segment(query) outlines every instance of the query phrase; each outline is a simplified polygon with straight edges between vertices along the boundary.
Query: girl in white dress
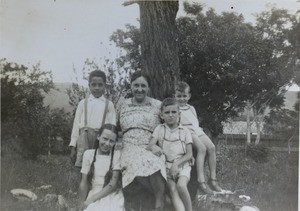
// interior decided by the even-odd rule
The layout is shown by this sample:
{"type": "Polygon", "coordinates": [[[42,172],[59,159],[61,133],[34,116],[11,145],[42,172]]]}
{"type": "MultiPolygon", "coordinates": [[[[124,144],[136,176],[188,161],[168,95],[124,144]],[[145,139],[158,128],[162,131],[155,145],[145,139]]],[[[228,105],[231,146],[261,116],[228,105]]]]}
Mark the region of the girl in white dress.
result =
{"type": "Polygon", "coordinates": [[[105,124],[100,129],[97,138],[98,140],[95,145],[94,149],[85,151],[83,158],[81,173],[82,173],[82,177],[79,188],[80,205],[79,210],[94,211],[98,210],[105,211],[124,211],[124,199],[120,183],[121,170],[120,163],[120,151],[115,148],[117,136],[116,126],[109,124],[105,124]]]}

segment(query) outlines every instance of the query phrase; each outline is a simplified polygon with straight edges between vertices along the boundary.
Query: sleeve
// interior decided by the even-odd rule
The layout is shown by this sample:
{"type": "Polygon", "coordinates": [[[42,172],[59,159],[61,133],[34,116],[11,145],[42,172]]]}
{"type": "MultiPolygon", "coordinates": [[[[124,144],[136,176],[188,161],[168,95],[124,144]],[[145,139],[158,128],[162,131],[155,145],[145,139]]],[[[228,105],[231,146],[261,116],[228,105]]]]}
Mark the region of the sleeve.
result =
{"type": "Polygon", "coordinates": [[[87,150],[84,152],[82,164],[81,171],[82,174],[88,174],[89,171],[91,166],[93,155],[94,150],[87,150]]]}
{"type": "Polygon", "coordinates": [[[77,140],[79,136],[79,124],[81,117],[82,113],[83,115],[84,100],[81,100],[79,103],[77,108],[76,111],[74,120],[73,125],[71,136],[71,139],[69,145],[70,146],[76,147],[77,140]]]}
{"type": "Polygon", "coordinates": [[[154,130],[153,135],[152,133],[152,137],[158,140],[159,138],[159,136],[161,125],[158,125],[154,130]]]}
{"type": "Polygon", "coordinates": [[[115,150],[114,153],[113,159],[112,170],[121,170],[121,158],[120,160],[121,151],[119,150],[115,150]]]}
{"type": "Polygon", "coordinates": [[[110,100],[108,104],[108,108],[106,116],[105,123],[109,123],[115,125],[116,125],[116,112],[113,104],[110,100]]]}
{"type": "Polygon", "coordinates": [[[191,134],[189,130],[185,128],[184,128],[186,136],[185,134],[185,140],[186,144],[192,144],[193,143],[191,134]]]}
{"type": "Polygon", "coordinates": [[[195,116],[198,120],[198,117],[195,109],[192,105],[191,107],[191,111],[195,116]]]}

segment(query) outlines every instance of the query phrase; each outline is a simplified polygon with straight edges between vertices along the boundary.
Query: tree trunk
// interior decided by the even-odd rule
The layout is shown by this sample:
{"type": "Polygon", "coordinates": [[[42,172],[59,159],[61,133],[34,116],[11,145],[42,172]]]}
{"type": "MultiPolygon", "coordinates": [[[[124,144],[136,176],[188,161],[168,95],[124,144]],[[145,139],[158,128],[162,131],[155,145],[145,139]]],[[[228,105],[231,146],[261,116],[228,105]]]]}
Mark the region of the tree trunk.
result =
{"type": "Polygon", "coordinates": [[[294,135],[292,135],[288,140],[288,155],[292,154],[291,153],[291,140],[293,139],[294,135]]]}
{"type": "Polygon", "coordinates": [[[178,1],[139,1],[140,13],[140,21],[141,43],[142,70],[149,74],[151,78],[151,83],[152,97],[161,100],[174,94],[174,85],[179,77],[179,60],[178,55],[177,32],[175,20],[179,5],[178,1]]]}
{"type": "Polygon", "coordinates": [[[261,119],[260,115],[257,115],[256,119],[255,120],[257,136],[256,135],[255,145],[258,145],[260,141],[261,128],[262,118],[261,119]]]}
{"type": "Polygon", "coordinates": [[[50,137],[48,137],[48,157],[52,156],[51,155],[51,142],[52,138],[50,137]]]}
{"type": "Polygon", "coordinates": [[[247,117],[246,122],[247,127],[246,134],[247,140],[246,138],[246,143],[249,144],[251,143],[251,126],[250,117],[251,105],[249,101],[247,101],[246,110],[246,116],[247,114],[246,119],[247,117]]]}

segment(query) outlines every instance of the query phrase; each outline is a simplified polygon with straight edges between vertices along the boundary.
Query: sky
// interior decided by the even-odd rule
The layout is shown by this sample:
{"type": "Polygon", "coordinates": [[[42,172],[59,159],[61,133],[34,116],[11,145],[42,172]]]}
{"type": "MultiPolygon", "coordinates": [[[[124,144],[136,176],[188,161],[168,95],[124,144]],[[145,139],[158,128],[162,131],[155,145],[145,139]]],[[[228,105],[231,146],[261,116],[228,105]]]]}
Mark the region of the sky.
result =
{"type": "MultiPolygon", "coordinates": [[[[125,29],[125,24],[129,23],[138,26],[139,8],[137,4],[124,7],[122,4],[125,0],[28,0],[24,1],[16,0],[1,0],[0,7],[0,58],[5,58],[9,61],[25,65],[29,67],[40,62],[42,70],[52,71],[54,82],[73,82],[75,77],[73,67],[79,71],[83,68],[84,62],[87,58],[101,64],[107,58],[113,59],[119,55],[120,51],[109,39],[112,33],[118,29],[125,29]]],[[[276,5],[279,8],[283,8],[287,9],[293,13],[300,7],[300,3],[295,0],[195,0],[189,2],[198,2],[204,4],[206,8],[211,7],[215,9],[219,14],[222,11],[230,11],[243,14],[246,21],[254,23],[255,19],[253,14],[266,10],[268,4],[276,5]]],[[[177,16],[183,15],[182,3],[177,16]]]]}

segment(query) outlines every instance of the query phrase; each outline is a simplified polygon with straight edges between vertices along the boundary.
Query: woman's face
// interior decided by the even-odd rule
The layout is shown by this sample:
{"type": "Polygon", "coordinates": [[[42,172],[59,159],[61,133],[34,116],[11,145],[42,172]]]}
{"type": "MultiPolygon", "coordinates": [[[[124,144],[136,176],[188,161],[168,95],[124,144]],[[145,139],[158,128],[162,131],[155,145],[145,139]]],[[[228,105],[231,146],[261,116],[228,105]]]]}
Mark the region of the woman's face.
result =
{"type": "Polygon", "coordinates": [[[99,140],[99,150],[104,153],[109,153],[113,146],[115,145],[117,136],[115,133],[110,130],[106,129],[104,129],[101,135],[96,138],[99,140]]]}
{"type": "Polygon", "coordinates": [[[148,93],[149,89],[149,85],[146,79],[142,76],[136,79],[131,83],[131,87],[132,93],[134,97],[137,102],[143,102],[145,99],[148,93]]]}

